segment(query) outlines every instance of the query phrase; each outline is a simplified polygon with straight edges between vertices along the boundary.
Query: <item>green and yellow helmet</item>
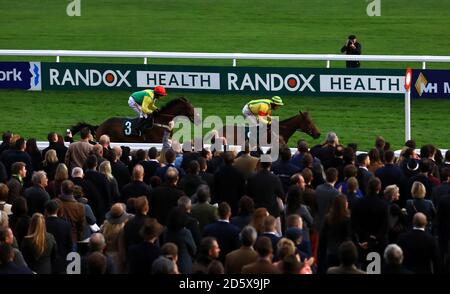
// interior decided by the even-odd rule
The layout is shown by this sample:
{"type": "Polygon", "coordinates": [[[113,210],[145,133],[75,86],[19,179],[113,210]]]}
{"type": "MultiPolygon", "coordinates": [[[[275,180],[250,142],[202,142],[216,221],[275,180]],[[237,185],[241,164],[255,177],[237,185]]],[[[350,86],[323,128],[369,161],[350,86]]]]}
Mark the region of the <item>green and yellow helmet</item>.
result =
{"type": "Polygon", "coordinates": [[[280,106],[284,105],[283,101],[282,100],[279,96],[273,96],[271,99],[272,103],[276,105],[280,105],[280,106]]]}

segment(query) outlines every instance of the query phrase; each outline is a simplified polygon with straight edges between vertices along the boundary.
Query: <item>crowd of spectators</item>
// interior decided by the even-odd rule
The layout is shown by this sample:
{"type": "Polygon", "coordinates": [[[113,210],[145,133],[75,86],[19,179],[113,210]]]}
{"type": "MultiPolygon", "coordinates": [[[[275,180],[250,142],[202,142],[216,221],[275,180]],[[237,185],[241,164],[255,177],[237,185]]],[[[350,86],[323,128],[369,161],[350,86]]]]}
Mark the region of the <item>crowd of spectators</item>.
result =
{"type": "Polygon", "coordinates": [[[381,273],[449,273],[450,205],[450,150],[444,154],[432,144],[423,145],[417,154],[414,140],[407,141],[398,158],[382,137],[377,137],[373,149],[366,153],[356,153],[356,144],[341,145],[335,133],[330,132],[324,143],[311,147],[303,140],[298,141],[298,151],[293,155],[287,145],[281,144],[277,162],[259,161],[260,151],[253,151],[248,145],[242,152],[236,153],[228,148],[195,150],[191,142],[178,143],[165,136],[162,151],[154,148],[132,152],[126,146],[111,148],[108,136],[102,135],[96,143],[89,129],[81,129],[79,140],[66,147],[62,137],[53,132],[48,135],[49,147],[39,151],[34,138],[26,139],[10,132],[3,133],[0,149],[0,274],[65,274],[68,264],[67,256],[71,251],[81,254],[81,274],[156,274],[238,274],[365,274],[367,269],[369,253],[377,252],[382,258],[381,273]]]}

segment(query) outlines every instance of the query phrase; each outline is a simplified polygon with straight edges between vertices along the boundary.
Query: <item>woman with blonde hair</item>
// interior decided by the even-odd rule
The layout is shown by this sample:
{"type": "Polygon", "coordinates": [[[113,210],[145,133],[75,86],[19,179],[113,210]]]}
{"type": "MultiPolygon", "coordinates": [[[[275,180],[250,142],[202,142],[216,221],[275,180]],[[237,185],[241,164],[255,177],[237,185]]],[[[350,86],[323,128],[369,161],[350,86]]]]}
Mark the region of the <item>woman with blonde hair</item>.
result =
{"type": "Polygon", "coordinates": [[[49,182],[48,187],[48,191],[52,199],[59,196],[61,193],[61,186],[62,182],[69,179],[69,175],[67,167],[64,163],[60,163],[57,167],[55,172],[55,176],[53,181],[49,182]]]}
{"type": "Polygon", "coordinates": [[[30,269],[38,274],[51,274],[56,260],[56,242],[53,235],[49,233],[47,233],[45,220],[43,215],[39,213],[35,213],[32,217],[28,231],[28,235],[24,237],[21,246],[21,250],[23,254],[24,258],[30,269]]]}
{"type": "Polygon", "coordinates": [[[428,223],[427,230],[431,231],[432,222],[436,215],[436,210],[432,201],[425,198],[427,192],[425,186],[420,181],[415,181],[412,186],[411,191],[412,199],[407,200],[406,205],[406,210],[408,218],[408,222],[411,226],[414,215],[418,212],[424,213],[426,215],[428,223]]]}
{"type": "Polygon", "coordinates": [[[395,242],[400,234],[406,231],[407,223],[406,215],[396,203],[393,203],[400,199],[399,188],[397,185],[393,184],[394,185],[389,185],[385,188],[384,193],[384,198],[388,204],[388,221],[389,225],[388,232],[388,239],[391,243],[395,242]]]}
{"type": "Polygon", "coordinates": [[[50,149],[45,153],[44,157],[44,161],[42,162],[43,168],[47,175],[49,181],[53,181],[55,176],[56,170],[59,162],[58,159],[56,151],[54,149],[50,149]]]}
{"type": "Polygon", "coordinates": [[[111,198],[112,203],[119,201],[120,195],[119,189],[118,187],[118,183],[114,176],[112,174],[112,170],[110,162],[106,160],[101,163],[99,167],[99,172],[100,172],[106,175],[108,182],[110,186],[111,195],[112,199],[111,198]]]}

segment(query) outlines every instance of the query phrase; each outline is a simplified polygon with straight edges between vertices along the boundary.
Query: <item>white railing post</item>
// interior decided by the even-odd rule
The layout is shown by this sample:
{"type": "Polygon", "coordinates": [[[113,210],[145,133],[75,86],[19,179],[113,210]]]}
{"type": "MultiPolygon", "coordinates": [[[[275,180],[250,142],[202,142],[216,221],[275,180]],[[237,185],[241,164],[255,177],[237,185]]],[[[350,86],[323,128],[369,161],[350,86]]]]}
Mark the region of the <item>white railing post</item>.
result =
{"type": "Polygon", "coordinates": [[[56,62],[59,63],[60,61],[60,56],[56,56],[56,62]]]}
{"type": "Polygon", "coordinates": [[[426,68],[426,63],[424,60],[422,63],[422,69],[425,70],[426,68]]]}
{"type": "Polygon", "coordinates": [[[148,59],[147,61],[147,57],[145,57],[144,59],[144,63],[146,66],[148,59]]]}
{"type": "Polygon", "coordinates": [[[326,64],[326,68],[330,68],[330,64],[331,64],[330,60],[327,60],[326,64]]]}
{"type": "Polygon", "coordinates": [[[234,57],[233,62],[233,67],[236,67],[237,63],[236,59],[234,57]]]}

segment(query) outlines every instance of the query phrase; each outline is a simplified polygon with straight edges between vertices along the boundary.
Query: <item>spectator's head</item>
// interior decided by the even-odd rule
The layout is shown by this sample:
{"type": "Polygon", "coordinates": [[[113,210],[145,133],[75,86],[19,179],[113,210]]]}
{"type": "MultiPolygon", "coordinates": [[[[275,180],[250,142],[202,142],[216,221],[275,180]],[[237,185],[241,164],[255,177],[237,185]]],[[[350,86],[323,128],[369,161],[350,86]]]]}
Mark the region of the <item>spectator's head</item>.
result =
{"type": "Polygon", "coordinates": [[[28,210],[27,201],[24,197],[18,197],[13,200],[13,201],[11,209],[12,213],[17,216],[23,216],[28,214],[28,210]]]}
{"type": "Polygon", "coordinates": [[[401,248],[396,244],[389,244],[386,248],[384,252],[384,260],[386,264],[391,265],[401,265],[403,261],[403,252],[401,248]]]}
{"type": "Polygon", "coordinates": [[[14,254],[12,246],[9,244],[4,243],[0,244],[0,263],[4,265],[5,265],[13,261],[14,257],[14,254]]]}
{"type": "Polygon", "coordinates": [[[140,229],[140,234],[143,239],[144,240],[150,242],[154,242],[159,236],[162,233],[163,227],[156,219],[148,219],[144,221],[144,223],[140,229]]]}
{"type": "Polygon", "coordinates": [[[227,202],[223,202],[219,204],[218,209],[218,215],[219,219],[228,220],[231,216],[231,208],[227,202]]]}
{"type": "Polygon", "coordinates": [[[292,227],[302,229],[303,227],[303,222],[301,217],[297,214],[289,214],[286,220],[286,227],[287,229],[292,227]]]}
{"type": "Polygon", "coordinates": [[[385,162],[391,164],[393,163],[395,158],[395,154],[394,151],[390,150],[389,150],[385,152],[384,151],[384,156],[385,162]]]}
{"type": "Polygon", "coordinates": [[[445,156],[445,161],[450,163],[450,149],[446,151],[445,156]]]}
{"type": "Polygon", "coordinates": [[[305,185],[309,185],[313,179],[313,174],[311,170],[312,169],[310,169],[306,167],[305,167],[301,173],[304,179],[305,183],[305,185]]]}
{"type": "Polygon", "coordinates": [[[170,259],[176,262],[178,259],[178,247],[176,244],[171,242],[166,242],[161,248],[161,255],[170,259]]]}
{"type": "Polygon", "coordinates": [[[283,260],[282,267],[282,272],[285,274],[299,274],[302,267],[302,264],[297,256],[298,255],[293,254],[285,256],[282,260],[283,260]]]}
{"type": "Polygon", "coordinates": [[[154,188],[155,188],[161,185],[162,182],[160,177],[159,177],[155,175],[150,178],[150,186],[154,188]]]}
{"type": "Polygon", "coordinates": [[[137,150],[135,155],[137,162],[138,162],[146,160],[147,156],[146,152],[142,149],[138,149],[140,150],[137,150]]]}
{"type": "Polygon", "coordinates": [[[347,181],[347,191],[350,192],[356,193],[359,187],[359,185],[357,179],[354,177],[350,177],[347,181]]]}
{"type": "Polygon", "coordinates": [[[34,213],[31,219],[30,224],[28,230],[28,234],[25,238],[29,238],[34,246],[34,257],[40,257],[44,253],[46,245],[45,237],[46,233],[46,226],[44,216],[40,213],[34,213]]]}
{"type": "Polygon", "coordinates": [[[281,148],[280,151],[279,150],[281,160],[285,162],[289,161],[291,158],[291,151],[288,146],[281,148]]]}
{"type": "Polygon", "coordinates": [[[334,185],[336,183],[338,176],[338,172],[336,168],[330,167],[325,171],[326,179],[327,182],[334,185]]]}
{"type": "Polygon", "coordinates": [[[199,254],[203,256],[208,257],[212,259],[217,259],[219,256],[220,252],[220,248],[216,238],[212,237],[204,237],[201,241],[199,247],[199,254]]]}
{"type": "Polygon", "coordinates": [[[257,237],[257,233],[255,229],[251,226],[247,225],[249,226],[244,227],[240,233],[239,235],[240,239],[242,245],[245,246],[249,247],[254,245],[255,242],[257,237]]]}
{"type": "Polygon", "coordinates": [[[105,255],[99,252],[93,252],[88,256],[87,261],[87,273],[90,274],[105,274],[107,269],[107,259],[105,255]]]}
{"type": "Polygon", "coordinates": [[[407,140],[405,143],[405,147],[406,146],[409,148],[416,149],[416,141],[412,139],[409,139],[411,140],[407,140]]]}
{"type": "Polygon", "coordinates": [[[428,174],[431,170],[431,164],[430,160],[426,158],[422,158],[419,163],[419,168],[420,172],[424,174],[428,174]]]}
{"type": "Polygon", "coordinates": [[[358,258],[358,252],[356,247],[352,241],[346,241],[342,243],[341,244],[338,249],[338,254],[340,262],[343,266],[348,267],[352,266],[357,262],[358,258]]]}
{"type": "Polygon", "coordinates": [[[352,177],[356,177],[357,175],[357,170],[356,166],[352,164],[349,164],[345,166],[343,171],[344,173],[344,177],[348,179],[348,178],[352,177]]]}
{"type": "Polygon", "coordinates": [[[383,149],[385,145],[385,139],[381,136],[377,136],[375,142],[375,147],[378,149],[383,149]]]}
{"type": "Polygon", "coordinates": [[[334,145],[335,146],[339,144],[339,141],[337,136],[335,132],[330,132],[327,134],[326,143],[332,145],[334,145]]]}
{"type": "Polygon", "coordinates": [[[384,193],[384,198],[387,200],[391,202],[399,200],[400,195],[399,194],[399,188],[397,185],[393,184],[394,185],[389,185],[385,188],[384,193]]]}
{"type": "Polygon", "coordinates": [[[45,211],[47,216],[52,216],[57,215],[59,208],[59,203],[55,200],[49,200],[45,205],[45,211]]]}
{"type": "Polygon", "coordinates": [[[72,178],[82,178],[84,177],[84,173],[82,168],[78,167],[74,167],[72,170],[72,178]]]}
{"type": "Polygon", "coordinates": [[[267,237],[263,236],[262,237],[258,237],[258,238],[255,243],[254,247],[259,256],[263,258],[267,258],[271,259],[273,251],[272,244],[271,240],[267,237]]]}
{"type": "Polygon", "coordinates": [[[198,157],[197,160],[198,164],[199,162],[200,171],[205,171],[207,168],[207,162],[205,158],[203,157],[198,157]]]}
{"type": "Polygon", "coordinates": [[[12,230],[8,227],[0,227],[0,244],[5,244],[12,245],[14,242],[14,236],[12,230]]]}
{"type": "Polygon", "coordinates": [[[176,272],[176,264],[170,259],[164,256],[159,256],[153,263],[151,267],[151,273],[154,274],[175,274],[176,272]]]}
{"type": "Polygon", "coordinates": [[[266,208],[260,207],[255,210],[252,216],[252,219],[250,225],[254,227],[256,231],[260,234],[264,232],[264,220],[269,214],[266,208]]]}
{"type": "Polygon", "coordinates": [[[427,224],[427,219],[426,215],[420,212],[416,212],[414,216],[412,222],[414,227],[421,228],[425,228],[427,224]]]}
{"type": "Polygon", "coordinates": [[[91,133],[90,129],[87,127],[85,127],[80,130],[80,137],[82,140],[86,140],[90,138],[91,133]]]}
{"type": "Polygon", "coordinates": [[[151,159],[155,160],[157,158],[158,152],[156,147],[151,147],[148,151],[148,155],[149,159],[151,159]]]}
{"type": "Polygon", "coordinates": [[[426,189],[424,185],[420,182],[419,181],[415,181],[412,186],[411,190],[411,194],[413,198],[417,198],[421,199],[425,198],[426,193],[426,189]]]}
{"type": "Polygon", "coordinates": [[[327,213],[327,218],[326,218],[328,223],[333,224],[337,223],[350,216],[349,215],[347,197],[343,194],[339,194],[338,196],[334,198],[332,205],[330,207],[328,215],[327,213]]]}
{"type": "Polygon", "coordinates": [[[297,143],[297,150],[301,153],[305,153],[309,151],[309,147],[307,142],[303,139],[299,139],[297,143]]]}
{"type": "Polygon", "coordinates": [[[425,144],[427,145],[422,146],[420,150],[420,157],[423,159],[428,158],[432,158],[434,155],[436,151],[436,149],[433,145],[429,144],[425,144]]]}
{"type": "Polygon", "coordinates": [[[113,177],[112,172],[112,168],[110,162],[107,160],[106,160],[102,162],[99,167],[99,171],[107,176],[108,180],[112,180],[113,177]]]}
{"type": "Polygon", "coordinates": [[[15,150],[24,151],[26,147],[26,144],[24,138],[20,137],[15,141],[14,146],[14,148],[15,150]]]}
{"type": "Polygon", "coordinates": [[[170,149],[168,149],[167,151],[166,149],[165,155],[165,159],[168,164],[172,164],[174,163],[176,158],[176,154],[174,150],[170,149]]]}
{"type": "Polygon", "coordinates": [[[312,168],[314,159],[313,158],[311,154],[309,153],[305,153],[301,161],[302,165],[306,168],[312,168]]]}
{"type": "Polygon", "coordinates": [[[140,181],[142,182],[144,178],[144,169],[142,165],[138,164],[133,168],[132,177],[134,181],[140,181]]]}
{"type": "Polygon", "coordinates": [[[188,165],[187,172],[192,175],[196,175],[198,174],[200,170],[200,166],[197,160],[191,160],[188,165]]]}
{"type": "Polygon", "coordinates": [[[37,171],[33,173],[32,178],[32,183],[37,186],[39,185],[40,186],[43,188],[47,187],[48,183],[48,179],[46,173],[47,172],[40,170],[42,171],[37,171]]]}
{"type": "Polygon", "coordinates": [[[134,203],[135,209],[137,214],[138,213],[145,215],[148,213],[149,209],[149,204],[148,200],[146,196],[140,196],[135,199],[134,203]]]}
{"type": "Polygon", "coordinates": [[[12,175],[17,175],[23,178],[26,177],[26,172],[27,172],[26,168],[26,164],[22,162],[14,162],[11,166],[11,171],[12,175]]]}
{"type": "Polygon", "coordinates": [[[367,195],[372,196],[374,196],[378,195],[381,190],[381,183],[380,179],[376,177],[372,177],[369,181],[368,183],[367,190],[367,195]]]}
{"type": "Polygon", "coordinates": [[[61,191],[63,195],[73,195],[74,189],[74,183],[70,180],[64,180],[61,185],[61,191]]]}
{"type": "Polygon", "coordinates": [[[54,149],[50,149],[45,153],[44,158],[44,163],[45,165],[54,164],[58,163],[59,160],[58,159],[56,151],[54,149]]]}
{"type": "Polygon", "coordinates": [[[286,238],[290,239],[292,241],[297,245],[301,243],[303,239],[303,233],[302,229],[294,227],[291,227],[287,229],[285,233],[286,238]]]}
{"type": "Polygon", "coordinates": [[[244,196],[240,198],[239,203],[239,215],[251,215],[254,211],[254,203],[253,199],[247,196],[244,196]]]}
{"type": "Polygon", "coordinates": [[[55,173],[54,180],[62,182],[63,181],[68,179],[69,177],[67,166],[63,163],[59,163],[57,167],[55,173]]]}
{"type": "Polygon", "coordinates": [[[191,199],[187,196],[183,196],[179,198],[177,202],[178,207],[179,207],[185,210],[185,212],[189,213],[191,211],[192,205],[191,199]]]}
{"type": "Polygon", "coordinates": [[[107,222],[113,225],[123,224],[123,223],[127,222],[129,218],[129,214],[126,211],[126,209],[125,204],[121,203],[116,203],[111,206],[111,207],[110,211],[106,213],[105,218],[107,222]]]}
{"type": "Polygon", "coordinates": [[[295,173],[295,174],[291,176],[290,181],[291,185],[296,185],[299,189],[303,191],[305,189],[306,185],[305,180],[302,175],[301,173],[295,173]]]}
{"type": "Polygon", "coordinates": [[[176,232],[180,230],[186,226],[188,222],[188,217],[185,210],[179,207],[174,207],[169,213],[167,219],[167,228],[172,231],[176,232]]]}
{"type": "Polygon", "coordinates": [[[204,185],[204,184],[198,187],[196,192],[197,198],[199,203],[204,203],[210,200],[210,189],[208,185],[204,185]]]}
{"type": "Polygon", "coordinates": [[[3,183],[0,183],[0,202],[7,202],[9,198],[9,189],[7,185],[3,183]]]}
{"type": "Polygon", "coordinates": [[[89,247],[91,252],[99,252],[103,253],[103,252],[106,247],[106,242],[103,234],[101,233],[95,233],[91,235],[89,239],[89,247]]]}
{"type": "Polygon", "coordinates": [[[99,144],[103,147],[108,147],[110,143],[110,139],[108,135],[104,134],[105,135],[100,136],[99,140],[99,144]]]}
{"type": "Polygon", "coordinates": [[[445,182],[446,181],[450,181],[450,168],[443,168],[441,174],[441,175],[445,182]]]}
{"type": "Polygon", "coordinates": [[[99,144],[95,144],[97,145],[94,145],[92,151],[94,156],[95,155],[97,158],[98,159],[103,157],[103,146],[99,144]]]}
{"type": "Polygon", "coordinates": [[[173,185],[175,186],[177,183],[179,178],[179,174],[177,169],[172,167],[169,167],[166,172],[166,180],[168,184],[173,185]]]}
{"type": "Polygon", "coordinates": [[[277,246],[277,256],[279,260],[283,260],[283,258],[289,255],[294,254],[295,254],[296,250],[296,247],[293,241],[287,238],[282,238],[278,241],[277,246]]]}
{"type": "Polygon", "coordinates": [[[265,216],[264,223],[264,231],[267,232],[276,232],[276,218],[270,215],[266,217],[265,216]]]}
{"type": "Polygon", "coordinates": [[[85,162],[88,169],[90,169],[95,170],[97,166],[98,162],[97,156],[96,156],[92,154],[87,157],[86,162],[85,162]]]}
{"type": "Polygon", "coordinates": [[[229,165],[233,164],[235,157],[235,156],[234,152],[228,151],[227,151],[223,153],[223,156],[225,164],[229,165]]]}
{"type": "Polygon", "coordinates": [[[8,143],[10,142],[13,135],[12,132],[8,131],[5,131],[2,135],[2,142],[4,143],[8,143]]]}
{"type": "Polygon", "coordinates": [[[358,155],[357,156],[357,163],[359,166],[363,166],[366,167],[370,165],[370,158],[368,154],[369,153],[362,153],[358,155]]]}
{"type": "Polygon", "coordinates": [[[207,274],[217,275],[218,274],[224,274],[225,272],[224,268],[222,264],[219,260],[214,260],[208,265],[207,270],[207,274]]]}
{"type": "Polygon", "coordinates": [[[370,159],[370,162],[376,163],[380,163],[381,162],[380,158],[380,154],[378,150],[379,149],[374,148],[370,150],[368,154],[370,159]]]}

